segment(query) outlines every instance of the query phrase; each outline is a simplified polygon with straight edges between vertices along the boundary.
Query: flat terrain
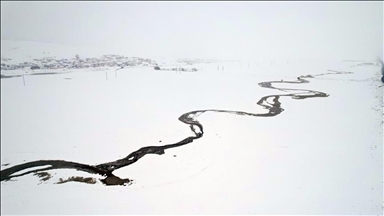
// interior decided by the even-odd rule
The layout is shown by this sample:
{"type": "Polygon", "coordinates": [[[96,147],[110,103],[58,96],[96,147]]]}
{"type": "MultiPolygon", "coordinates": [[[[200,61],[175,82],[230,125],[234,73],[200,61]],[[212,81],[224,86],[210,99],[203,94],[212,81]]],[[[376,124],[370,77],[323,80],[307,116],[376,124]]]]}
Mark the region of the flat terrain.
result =
{"type": "MultiPolygon", "coordinates": [[[[27,75],[17,77],[1,78],[1,171],[22,163],[39,160],[62,160],[94,165],[120,159],[145,146],[159,146],[176,143],[194,134],[188,125],[178,120],[181,115],[195,110],[213,110],[240,111],[248,113],[268,113],[268,109],[256,104],[261,98],[269,95],[300,94],[309,90],[324,93],[328,96],[299,99],[285,96],[279,98],[283,111],[277,115],[268,117],[243,115],[208,111],[194,117],[204,128],[204,136],[186,145],[165,150],[165,155],[147,154],[135,163],[114,171],[114,175],[132,180],[127,186],[106,186],[98,180],[103,178],[99,175],[68,169],[54,169],[38,175],[33,173],[1,182],[1,214],[378,214],[382,213],[383,171],[383,85],[380,81],[380,68],[376,65],[361,65],[357,62],[318,63],[318,62],[278,62],[272,66],[267,62],[253,62],[249,64],[227,63],[193,65],[199,70],[195,72],[156,71],[152,68],[125,68],[115,73],[115,68],[102,71],[82,70],[71,70],[61,74],[27,75]],[[88,178],[89,185],[80,181],[56,184],[74,176],[88,178]],[[272,84],[276,89],[264,88],[258,83],[278,80],[272,84]],[[297,78],[309,74],[308,83],[299,83],[297,78]]],[[[22,74],[16,71],[3,75],[13,76],[22,74]]],[[[273,104],[272,97],[265,102],[273,104]]],[[[58,73],[55,71],[42,71],[46,73],[58,73]]]]}

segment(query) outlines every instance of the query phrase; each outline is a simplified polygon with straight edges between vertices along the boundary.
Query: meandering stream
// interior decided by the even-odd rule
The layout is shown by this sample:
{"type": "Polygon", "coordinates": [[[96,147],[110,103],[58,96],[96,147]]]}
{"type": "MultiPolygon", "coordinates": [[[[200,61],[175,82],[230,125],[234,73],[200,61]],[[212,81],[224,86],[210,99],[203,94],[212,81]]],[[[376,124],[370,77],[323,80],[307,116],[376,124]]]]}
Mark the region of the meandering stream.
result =
{"type": "Polygon", "coordinates": [[[190,136],[176,143],[159,146],[149,146],[143,147],[129,154],[125,157],[111,162],[103,163],[96,165],[90,165],[68,161],[60,160],[41,160],[24,163],[7,168],[1,171],[1,181],[5,181],[32,173],[36,173],[56,169],[74,169],[93,174],[98,174],[104,177],[104,179],[99,179],[106,185],[124,185],[132,181],[128,179],[123,179],[113,174],[115,170],[128,166],[136,162],[146,155],[149,154],[156,154],[160,155],[164,154],[166,149],[180,147],[191,143],[195,140],[202,138],[204,134],[203,124],[198,121],[198,117],[202,114],[210,112],[216,112],[225,113],[255,117],[272,117],[278,115],[284,111],[281,102],[278,100],[283,97],[289,97],[293,99],[302,99],[320,97],[328,97],[329,95],[323,92],[303,89],[279,88],[274,86],[273,84],[287,83],[288,84],[297,84],[310,83],[306,78],[311,78],[328,74],[339,74],[352,73],[350,72],[334,71],[336,72],[313,75],[301,76],[292,81],[268,81],[259,83],[260,87],[273,89],[290,93],[282,94],[268,95],[260,98],[257,104],[267,111],[263,113],[252,113],[241,111],[211,109],[190,111],[181,115],[178,119],[182,122],[189,126],[194,135],[195,136],[190,136]],[[38,169],[27,171],[26,170],[34,167],[38,169]],[[17,174],[17,173],[25,170],[25,173],[17,174]],[[37,168],[42,166],[46,166],[43,168],[37,168]]]}

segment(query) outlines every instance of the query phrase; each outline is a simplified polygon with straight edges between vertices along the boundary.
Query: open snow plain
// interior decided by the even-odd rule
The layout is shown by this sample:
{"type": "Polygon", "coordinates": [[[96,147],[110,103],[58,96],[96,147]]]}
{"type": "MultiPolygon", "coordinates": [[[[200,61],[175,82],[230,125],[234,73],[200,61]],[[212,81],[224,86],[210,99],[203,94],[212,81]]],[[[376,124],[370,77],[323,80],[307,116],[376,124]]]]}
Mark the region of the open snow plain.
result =
{"type": "MultiPolygon", "coordinates": [[[[279,96],[283,112],[269,117],[240,115],[220,112],[206,111],[195,118],[204,126],[204,135],[190,143],[176,148],[165,149],[165,155],[147,154],[135,163],[114,171],[114,175],[132,180],[127,186],[106,186],[100,182],[101,176],[68,169],[55,169],[46,171],[52,176],[45,181],[32,173],[1,182],[1,214],[8,214],[350,214],[381,214],[383,201],[383,93],[379,65],[357,65],[363,62],[336,62],[295,61],[270,63],[261,61],[249,63],[225,63],[196,65],[197,72],[156,71],[152,68],[127,68],[117,71],[110,69],[105,71],[73,70],[65,74],[25,75],[25,86],[22,77],[1,79],[1,171],[22,163],[39,160],[62,160],[94,165],[120,159],[145,146],[159,146],[178,142],[194,134],[188,125],[178,120],[180,116],[191,111],[211,109],[266,114],[268,110],[256,104],[263,96],[293,94],[308,90],[325,93],[328,97],[311,97],[297,100],[289,96],[279,96]],[[65,179],[72,176],[92,177],[98,181],[94,184],[75,182],[56,184],[60,178],[65,179]],[[297,82],[300,75],[312,75],[308,83],[284,83],[288,81],[297,82]],[[271,83],[276,89],[264,88],[258,83],[276,80],[282,83],[271,83]]],[[[273,103],[272,99],[266,99],[269,104],[273,103]]]]}

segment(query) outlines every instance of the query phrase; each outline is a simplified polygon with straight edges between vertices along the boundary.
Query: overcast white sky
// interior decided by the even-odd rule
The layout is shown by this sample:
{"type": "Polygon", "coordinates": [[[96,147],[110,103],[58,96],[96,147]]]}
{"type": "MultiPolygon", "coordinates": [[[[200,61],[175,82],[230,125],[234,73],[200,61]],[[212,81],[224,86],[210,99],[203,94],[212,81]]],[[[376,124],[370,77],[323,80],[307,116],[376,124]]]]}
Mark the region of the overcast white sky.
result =
{"type": "Polygon", "coordinates": [[[279,57],[285,58],[296,57],[310,57],[359,58],[371,58],[383,54],[383,2],[52,2],[5,2],[1,1],[1,39],[10,39],[27,40],[72,45],[103,46],[121,52],[140,54],[170,55],[180,57],[244,58],[279,57]]]}

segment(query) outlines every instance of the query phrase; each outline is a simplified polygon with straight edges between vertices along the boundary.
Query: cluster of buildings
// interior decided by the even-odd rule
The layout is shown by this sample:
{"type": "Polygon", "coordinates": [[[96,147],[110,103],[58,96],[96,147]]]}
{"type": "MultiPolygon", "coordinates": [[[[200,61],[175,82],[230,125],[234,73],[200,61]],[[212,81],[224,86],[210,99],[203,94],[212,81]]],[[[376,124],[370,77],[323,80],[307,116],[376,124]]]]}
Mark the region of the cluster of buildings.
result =
{"type": "Polygon", "coordinates": [[[148,58],[131,57],[127,57],[120,55],[104,55],[99,58],[87,58],[83,59],[76,55],[75,58],[67,59],[63,58],[61,59],[57,59],[54,57],[45,57],[41,59],[33,59],[33,62],[26,62],[15,64],[9,64],[6,62],[12,59],[1,58],[1,70],[12,70],[21,69],[25,68],[34,70],[37,69],[60,69],[69,68],[67,69],[76,68],[85,68],[108,67],[114,67],[137,66],[157,66],[157,63],[155,61],[148,58]]]}
{"type": "Polygon", "coordinates": [[[160,68],[159,66],[155,66],[154,69],[157,70],[172,71],[177,71],[182,72],[180,71],[187,72],[194,72],[199,71],[195,68],[186,68],[182,67],[170,68],[160,68]]]}

